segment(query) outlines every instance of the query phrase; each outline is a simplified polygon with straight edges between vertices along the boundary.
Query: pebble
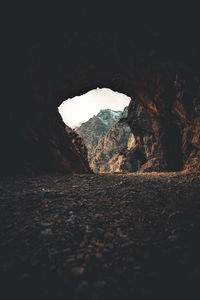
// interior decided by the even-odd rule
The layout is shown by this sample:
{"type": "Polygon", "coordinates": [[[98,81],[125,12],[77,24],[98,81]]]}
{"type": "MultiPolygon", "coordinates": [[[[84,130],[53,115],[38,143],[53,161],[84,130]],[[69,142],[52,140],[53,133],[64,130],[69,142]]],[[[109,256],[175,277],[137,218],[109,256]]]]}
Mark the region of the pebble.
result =
{"type": "Polygon", "coordinates": [[[102,257],[102,253],[98,252],[96,254],[96,258],[101,259],[102,257]]]}
{"type": "Polygon", "coordinates": [[[104,238],[107,239],[111,238],[115,235],[114,234],[110,232],[106,232],[104,235],[104,238]]]}
{"type": "Polygon", "coordinates": [[[84,268],[82,267],[76,267],[72,268],[72,273],[76,276],[81,276],[84,272],[84,268]]]}
{"type": "Polygon", "coordinates": [[[177,235],[170,235],[169,237],[168,235],[168,239],[170,242],[174,242],[178,240],[179,236],[177,235]]]}
{"type": "Polygon", "coordinates": [[[45,236],[49,236],[53,234],[52,230],[49,228],[46,229],[42,231],[41,232],[42,235],[45,236]]]}
{"type": "Polygon", "coordinates": [[[79,290],[80,299],[94,299],[93,292],[98,300],[104,292],[104,286],[112,289],[110,299],[118,299],[122,295],[128,295],[129,299],[133,299],[140,295],[145,298],[151,297],[153,292],[159,288],[159,281],[166,277],[166,286],[170,285],[167,280],[176,276],[176,281],[182,290],[184,286],[182,272],[183,266],[190,271],[184,274],[184,279],[189,288],[195,285],[197,281],[190,281],[193,276],[197,276],[193,270],[200,263],[199,258],[198,238],[200,233],[199,220],[200,211],[199,202],[200,198],[199,179],[191,175],[186,177],[178,173],[166,174],[131,174],[127,175],[111,174],[103,174],[90,176],[74,174],[66,175],[44,175],[31,177],[35,185],[27,188],[24,182],[31,181],[28,176],[20,177],[13,177],[16,183],[11,185],[9,177],[1,184],[0,203],[2,211],[1,220],[1,255],[0,276],[12,279],[16,271],[19,279],[34,278],[45,285],[40,287],[43,294],[47,292],[47,282],[49,289],[57,289],[55,295],[67,291],[64,299],[75,299],[67,294],[72,290],[79,290]],[[170,272],[169,279],[166,270],[166,260],[175,272],[170,272]],[[48,282],[49,275],[60,283],[56,286],[48,282]],[[180,190],[174,202],[173,194],[176,189],[180,190]],[[153,283],[149,290],[148,280],[153,283]],[[45,200],[40,201],[42,192],[45,200]],[[187,238],[185,242],[186,247],[183,247],[185,235],[187,238]],[[173,177],[173,181],[168,183],[168,179],[173,177]],[[174,263],[175,257],[181,257],[174,263]],[[10,262],[10,268],[5,262],[10,262]],[[134,193],[131,191],[134,184],[134,193]],[[126,183],[122,178],[127,178],[126,183]],[[71,186],[77,186],[76,190],[71,186]]]}

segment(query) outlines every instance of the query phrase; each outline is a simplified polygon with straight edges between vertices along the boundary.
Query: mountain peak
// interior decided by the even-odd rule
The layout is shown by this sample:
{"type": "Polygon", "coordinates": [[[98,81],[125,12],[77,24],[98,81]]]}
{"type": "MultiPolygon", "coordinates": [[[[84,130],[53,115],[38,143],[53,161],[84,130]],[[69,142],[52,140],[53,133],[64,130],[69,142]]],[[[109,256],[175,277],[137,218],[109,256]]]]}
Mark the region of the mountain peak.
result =
{"type": "Polygon", "coordinates": [[[119,120],[122,113],[122,111],[116,111],[109,109],[103,109],[95,116],[102,120],[103,122],[103,123],[110,127],[119,120]]]}
{"type": "Polygon", "coordinates": [[[75,128],[76,132],[82,137],[88,149],[88,153],[90,156],[90,154],[96,146],[99,140],[100,139],[105,136],[111,127],[120,119],[122,112],[120,111],[116,111],[109,109],[101,109],[97,115],[95,115],[86,122],[83,123],[75,128]]]}

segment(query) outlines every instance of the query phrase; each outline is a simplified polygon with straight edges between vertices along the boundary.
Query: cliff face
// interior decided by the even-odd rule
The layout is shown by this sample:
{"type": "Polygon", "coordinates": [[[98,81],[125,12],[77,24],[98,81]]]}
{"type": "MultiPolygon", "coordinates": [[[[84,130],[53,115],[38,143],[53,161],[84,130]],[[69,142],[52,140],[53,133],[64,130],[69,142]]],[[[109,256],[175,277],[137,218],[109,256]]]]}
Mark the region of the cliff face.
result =
{"type": "MultiPolygon", "coordinates": [[[[135,137],[137,146],[139,150],[145,157],[147,161],[141,168],[140,171],[162,171],[184,170],[197,171],[200,167],[200,136],[199,132],[200,118],[200,77],[199,73],[183,65],[176,67],[176,75],[173,83],[174,91],[171,101],[168,105],[147,99],[144,97],[140,98],[141,104],[131,100],[127,121],[135,137]]],[[[160,90],[164,91],[164,87],[160,90]]]]}
{"type": "MultiPolygon", "coordinates": [[[[138,171],[143,172],[166,171],[169,166],[169,162],[168,157],[171,158],[171,153],[168,153],[169,149],[165,148],[166,137],[167,138],[171,139],[171,132],[169,137],[162,136],[161,126],[158,119],[153,119],[153,122],[150,117],[143,107],[134,100],[132,100],[127,108],[126,107],[121,118],[98,143],[96,147],[90,156],[90,165],[94,172],[133,172],[138,171]]],[[[181,156],[179,162],[177,156],[177,161],[173,162],[172,166],[177,169],[181,168],[181,156]]],[[[182,151],[177,148],[177,140],[175,141],[171,140],[173,151],[182,151]]]]}
{"type": "Polygon", "coordinates": [[[137,169],[143,172],[147,171],[151,172],[152,171],[165,171],[168,167],[166,159],[167,153],[164,153],[163,145],[161,143],[160,138],[162,134],[160,130],[159,123],[156,119],[152,120],[148,114],[141,105],[136,102],[132,100],[129,106],[129,111],[127,121],[134,135],[135,139],[135,145],[130,149],[132,153],[138,161],[137,169]]]}
{"type": "MultiPolygon", "coordinates": [[[[126,107],[123,112],[115,112],[108,109],[99,111],[100,113],[81,125],[81,126],[75,129],[78,134],[83,138],[88,149],[89,156],[88,156],[90,168],[96,173],[107,172],[133,172],[138,170],[146,160],[144,150],[147,146],[146,136],[145,138],[144,136],[145,146],[142,148],[135,139],[127,122],[128,112],[128,107],[126,107]],[[119,119],[120,114],[121,118],[119,119]]],[[[138,112],[131,116],[136,123],[136,119],[142,117],[138,112]]],[[[145,132],[141,132],[142,137],[145,132]]],[[[144,126],[141,130],[145,131],[144,126]]]]}
{"type": "Polygon", "coordinates": [[[127,138],[125,131],[125,127],[121,127],[120,123],[116,124],[104,139],[100,140],[98,145],[94,152],[94,158],[91,163],[91,165],[95,172],[113,172],[126,171],[131,172],[138,171],[142,172],[165,171],[179,171],[183,169],[195,172],[199,170],[200,154],[200,130],[198,129],[200,125],[200,75],[184,65],[178,66],[174,82],[174,100],[169,107],[163,106],[140,97],[138,93],[141,104],[132,99],[128,108],[128,114],[124,121],[128,123],[133,134],[131,139],[135,142],[126,146],[127,138]],[[120,139],[124,134],[124,139],[120,139]],[[117,140],[115,134],[118,136],[117,140]]]}
{"type": "Polygon", "coordinates": [[[191,170],[196,171],[200,169],[200,73],[189,68],[185,65],[181,65],[177,70],[176,77],[174,84],[176,89],[176,100],[173,104],[172,109],[172,113],[176,119],[175,121],[180,133],[183,168],[191,170]]]}
{"type": "Polygon", "coordinates": [[[121,153],[127,148],[128,141],[131,135],[131,131],[129,126],[125,121],[128,111],[128,107],[126,107],[122,115],[120,120],[114,125],[112,127],[108,132],[105,137],[101,138],[96,146],[91,153],[90,160],[90,165],[93,171],[97,173],[100,172],[117,172],[122,171],[122,167],[123,161],[119,155],[121,153]]]}
{"type": "Polygon", "coordinates": [[[82,125],[73,129],[80,135],[87,147],[88,151],[89,158],[91,161],[91,157],[93,154],[94,149],[97,145],[100,139],[106,135],[106,134],[115,122],[120,118],[121,112],[122,111],[114,111],[109,109],[105,109],[100,111],[97,115],[92,117],[88,121],[81,124],[82,125]]]}

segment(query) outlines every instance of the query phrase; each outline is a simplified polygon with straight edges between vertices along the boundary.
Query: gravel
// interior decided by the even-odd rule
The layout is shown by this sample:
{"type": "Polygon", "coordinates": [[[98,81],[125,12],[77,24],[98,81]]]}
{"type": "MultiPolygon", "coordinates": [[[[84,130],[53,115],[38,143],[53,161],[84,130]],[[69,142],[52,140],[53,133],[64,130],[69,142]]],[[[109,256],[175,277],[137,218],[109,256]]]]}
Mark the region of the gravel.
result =
{"type": "Polygon", "coordinates": [[[186,299],[200,298],[200,290],[199,286],[200,272],[200,179],[197,174],[171,173],[135,173],[133,174],[99,174],[95,175],[75,174],[69,175],[53,174],[1,177],[0,182],[0,278],[2,299],[74,299],[186,299]]]}

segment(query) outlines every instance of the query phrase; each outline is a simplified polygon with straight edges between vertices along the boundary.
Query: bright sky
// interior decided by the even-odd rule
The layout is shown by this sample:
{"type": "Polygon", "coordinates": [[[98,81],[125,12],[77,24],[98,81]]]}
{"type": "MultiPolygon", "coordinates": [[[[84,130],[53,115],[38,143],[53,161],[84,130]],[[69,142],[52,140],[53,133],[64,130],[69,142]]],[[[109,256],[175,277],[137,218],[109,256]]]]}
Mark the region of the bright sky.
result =
{"type": "Polygon", "coordinates": [[[71,127],[78,125],[80,123],[85,122],[94,115],[98,114],[99,110],[108,108],[116,111],[120,110],[123,111],[124,107],[128,105],[131,99],[131,98],[121,93],[115,92],[110,89],[106,88],[99,88],[92,90],[85,94],[81,96],[77,96],[73,98],[64,101],[58,108],[59,113],[60,113],[65,124],[71,127]]]}

